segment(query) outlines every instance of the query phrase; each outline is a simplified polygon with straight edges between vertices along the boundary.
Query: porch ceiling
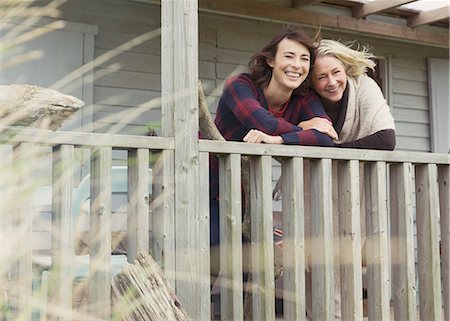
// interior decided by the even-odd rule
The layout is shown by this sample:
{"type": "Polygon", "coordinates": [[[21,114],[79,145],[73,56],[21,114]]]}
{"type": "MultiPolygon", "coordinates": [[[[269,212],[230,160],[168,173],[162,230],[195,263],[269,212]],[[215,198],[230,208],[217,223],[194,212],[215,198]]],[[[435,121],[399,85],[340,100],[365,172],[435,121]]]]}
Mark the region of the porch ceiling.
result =
{"type": "Polygon", "coordinates": [[[431,7],[429,0],[226,0],[199,0],[199,6],[200,10],[264,20],[320,27],[324,29],[333,29],[353,33],[369,34],[375,36],[385,38],[396,38],[400,40],[449,48],[449,17],[450,7],[446,0],[432,0],[433,4],[437,4],[439,8],[432,10],[426,10],[431,7]],[[424,1],[428,3],[423,10],[414,9],[414,5],[419,4],[423,5],[424,1]]]}
{"type": "Polygon", "coordinates": [[[426,24],[449,27],[449,18],[450,8],[449,1],[443,0],[291,0],[292,6],[296,8],[304,7],[313,4],[327,4],[350,8],[354,18],[364,18],[373,14],[385,15],[403,18],[407,20],[407,25],[411,27],[415,27],[426,24]]]}

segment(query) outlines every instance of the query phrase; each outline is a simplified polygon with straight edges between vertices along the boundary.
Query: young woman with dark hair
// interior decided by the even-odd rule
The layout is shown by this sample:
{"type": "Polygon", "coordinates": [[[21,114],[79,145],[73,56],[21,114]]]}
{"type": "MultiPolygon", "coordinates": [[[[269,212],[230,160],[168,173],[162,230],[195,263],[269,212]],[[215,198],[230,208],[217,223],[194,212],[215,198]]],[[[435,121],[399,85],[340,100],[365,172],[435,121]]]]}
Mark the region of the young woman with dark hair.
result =
{"type": "MultiPolygon", "coordinates": [[[[314,61],[317,39],[310,37],[304,31],[284,29],[265,45],[262,50],[251,57],[249,64],[250,73],[244,73],[228,78],[218,105],[215,123],[225,140],[252,143],[289,144],[303,145],[333,146],[333,139],[337,139],[337,135],[329,118],[324,111],[321,101],[314,91],[308,90],[307,83],[309,72],[314,61]],[[305,129],[297,125],[312,118],[320,120],[307,123],[309,128],[305,129]]],[[[219,202],[218,179],[218,162],[216,157],[212,157],[210,174],[211,188],[210,218],[211,222],[211,246],[219,245],[219,202]]]]}

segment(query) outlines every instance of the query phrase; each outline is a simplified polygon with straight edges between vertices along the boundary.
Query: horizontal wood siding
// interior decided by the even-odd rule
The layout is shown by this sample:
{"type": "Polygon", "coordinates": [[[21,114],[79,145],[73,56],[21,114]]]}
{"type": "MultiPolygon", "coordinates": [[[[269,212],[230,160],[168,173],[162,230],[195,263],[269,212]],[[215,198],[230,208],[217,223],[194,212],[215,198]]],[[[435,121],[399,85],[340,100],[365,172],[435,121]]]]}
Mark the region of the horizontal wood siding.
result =
{"type": "MultiPolygon", "coordinates": [[[[95,38],[95,58],[111,52],[116,55],[107,61],[96,64],[94,87],[94,131],[141,135],[147,134],[149,126],[160,135],[160,120],[161,112],[159,99],[161,88],[161,50],[160,37],[156,37],[121,53],[114,52],[118,46],[144,33],[160,27],[160,6],[136,1],[113,1],[106,3],[98,0],[90,1],[72,0],[63,6],[63,19],[89,24],[98,25],[98,34],[95,38]],[[143,109],[130,116],[132,109],[147,103],[143,109]]],[[[390,81],[390,102],[397,128],[397,150],[430,151],[431,147],[427,72],[426,57],[448,58],[448,51],[444,49],[427,47],[361,35],[347,34],[334,30],[322,30],[322,36],[346,41],[357,40],[360,44],[368,45],[373,52],[381,57],[390,57],[389,77],[390,81]]],[[[199,76],[202,81],[208,105],[213,117],[221,94],[225,79],[233,74],[246,71],[249,58],[265,44],[270,37],[278,32],[283,25],[273,22],[259,21],[204,12],[199,13],[199,76]]]]}
{"type": "Polygon", "coordinates": [[[72,20],[98,26],[99,32],[95,39],[95,59],[110,53],[112,57],[95,65],[94,76],[93,132],[112,132],[124,134],[146,135],[149,127],[159,131],[160,125],[161,110],[159,101],[161,88],[161,49],[159,36],[131,48],[121,53],[117,51],[117,47],[145,33],[160,28],[160,7],[127,1],[75,1],[68,1],[63,7],[63,19],[72,20]],[[144,104],[150,104],[132,115],[133,109],[144,104]],[[116,126],[119,122],[120,126],[116,126]]]}

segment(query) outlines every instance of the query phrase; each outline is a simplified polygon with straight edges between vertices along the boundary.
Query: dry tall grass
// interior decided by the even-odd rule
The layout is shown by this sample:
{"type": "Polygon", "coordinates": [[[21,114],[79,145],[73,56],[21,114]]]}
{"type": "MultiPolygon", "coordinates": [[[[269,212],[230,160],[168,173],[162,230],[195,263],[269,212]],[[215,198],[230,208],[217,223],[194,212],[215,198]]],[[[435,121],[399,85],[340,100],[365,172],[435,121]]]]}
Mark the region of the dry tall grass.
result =
{"type": "MultiPolygon", "coordinates": [[[[85,279],[72,279],[76,266],[49,266],[51,255],[55,260],[55,254],[49,250],[35,251],[43,243],[67,241],[75,235],[61,235],[52,218],[51,208],[47,201],[52,199],[52,188],[58,187],[59,182],[52,181],[52,153],[50,147],[43,147],[32,144],[16,144],[8,141],[8,127],[16,124],[14,120],[28,114],[19,107],[16,115],[4,115],[0,105],[0,133],[2,138],[0,152],[0,320],[101,320],[105,319],[118,320],[122,319],[121,312],[113,307],[111,315],[100,318],[89,312],[95,309],[86,305],[87,285],[85,279]],[[60,306],[51,301],[52,295],[66,296],[73,308],[67,309],[68,305],[60,306]],[[51,273],[60,269],[67,269],[66,279],[53,280],[51,273]],[[52,223],[52,228],[47,227],[47,235],[34,233],[44,225],[52,223]],[[72,289],[73,284],[73,292],[68,293],[67,288],[72,289]]],[[[11,85],[1,75],[25,63],[39,63],[44,54],[41,50],[28,50],[26,44],[46,35],[64,28],[66,23],[61,20],[61,7],[69,0],[1,0],[0,5],[0,82],[4,85],[11,85]],[[37,27],[41,21],[50,21],[37,27]]],[[[102,54],[56,81],[48,88],[69,93],[76,90],[80,83],[79,79],[93,71],[96,66],[107,65],[103,70],[93,73],[92,82],[121,68],[120,63],[112,62],[115,57],[126,51],[147,41],[157,41],[160,35],[160,28],[142,34],[102,54]]],[[[151,109],[160,107],[160,98],[150,100],[135,108],[112,114],[109,119],[104,119],[104,123],[116,124],[102,131],[107,134],[119,133],[127,124],[151,109]]],[[[76,154],[74,163],[62,169],[66,172],[57,177],[73,176],[74,188],[83,174],[84,168],[89,166],[89,153],[81,152],[76,154]]],[[[32,127],[43,127],[42,120],[37,120],[26,125],[32,127]]],[[[118,102],[124,98],[119,95],[109,99],[118,102]]],[[[74,226],[85,226],[87,222],[74,222],[74,226]]],[[[80,128],[73,128],[71,132],[84,131],[80,128]]],[[[60,297],[57,302],[65,302],[60,297]]],[[[42,135],[43,141],[48,132],[42,135]]],[[[0,95],[7,94],[4,89],[0,95]]],[[[37,131],[32,135],[40,135],[37,131]]]]}

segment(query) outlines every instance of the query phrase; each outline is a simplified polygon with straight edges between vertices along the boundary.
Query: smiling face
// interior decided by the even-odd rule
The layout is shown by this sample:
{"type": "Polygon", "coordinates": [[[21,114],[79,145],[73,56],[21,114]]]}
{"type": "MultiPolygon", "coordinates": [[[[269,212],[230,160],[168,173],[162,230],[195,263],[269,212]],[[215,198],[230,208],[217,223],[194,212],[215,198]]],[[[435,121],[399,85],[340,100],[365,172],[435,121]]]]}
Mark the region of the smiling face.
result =
{"type": "Polygon", "coordinates": [[[312,82],[312,86],[318,94],[330,103],[335,103],[341,100],[347,84],[347,76],[343,64],[336,58],[332,56],[322,56],[316,58],[315,63],[313,67],[311,80],[312,82]]]}
{"type": "Polygon", "coordinates": [[[277,52],[274,59],[266,61],[272,69],[272,75],[269,86],[285,92],[292,91],[301,85],[308,75],[310,68],[310,53],[308,48],[296,41],[285,38],[278,44],[277,52]]]}

